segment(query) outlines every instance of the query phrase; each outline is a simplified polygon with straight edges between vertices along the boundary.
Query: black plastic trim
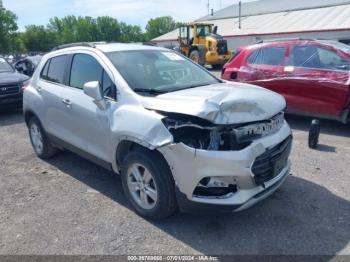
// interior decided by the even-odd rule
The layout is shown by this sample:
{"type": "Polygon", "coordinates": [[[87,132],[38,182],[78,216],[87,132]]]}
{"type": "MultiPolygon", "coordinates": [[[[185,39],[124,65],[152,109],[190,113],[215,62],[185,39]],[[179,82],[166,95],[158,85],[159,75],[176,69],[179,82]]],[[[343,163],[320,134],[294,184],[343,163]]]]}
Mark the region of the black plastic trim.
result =
{"type": "Polygon", "coordinates": [[[52,143],[59,148],[62,147],[88,160],[110,171],[113,171],[112,164],[93,155],[59,138],[51,134],[47,133],[47,135],[52,143]]]}

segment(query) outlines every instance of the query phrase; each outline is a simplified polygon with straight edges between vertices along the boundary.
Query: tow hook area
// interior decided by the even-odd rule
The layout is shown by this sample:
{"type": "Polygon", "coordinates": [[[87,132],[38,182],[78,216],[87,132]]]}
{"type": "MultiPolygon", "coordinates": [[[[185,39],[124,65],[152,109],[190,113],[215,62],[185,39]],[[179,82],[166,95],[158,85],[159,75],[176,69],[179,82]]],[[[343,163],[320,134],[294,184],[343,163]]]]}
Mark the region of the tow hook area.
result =
{"type": "Polygon", "coordinates": [[[231,196],[235,193],[237,192],[237,185],[231,181],[232,183],[225,181],[225,178],[210,177],[206,177],[201,180],[198,184],[194,191],[193,195],[194,197],[203,198],[227,198],[231,196]]]}

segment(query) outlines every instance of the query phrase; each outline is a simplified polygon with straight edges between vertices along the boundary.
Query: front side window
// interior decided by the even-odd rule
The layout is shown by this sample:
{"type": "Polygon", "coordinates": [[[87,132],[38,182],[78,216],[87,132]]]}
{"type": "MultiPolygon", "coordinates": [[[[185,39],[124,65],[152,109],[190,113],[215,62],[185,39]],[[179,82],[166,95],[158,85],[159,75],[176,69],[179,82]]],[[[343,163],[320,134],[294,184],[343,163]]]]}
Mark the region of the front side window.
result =
{"type": "Polygon", "coordinates": [[[164,93],[219,83],[221,82],[204,69],[185,58],[177,53],[165,50],[135,50],[133,51],[127,51],[111,52],[106,54],[113,64],[129,85],[135,92],[146,93],[164,93]]]}
{"type": "Polygon", "coordinates": [[[302,45],[300,46],[296,46],[292,49],[289,60],[289,65],[299,67],[320,69],[331,70],[344,70],[346,71],[350,70],[350,61],[347,59],[339,55],[335,52],[331,50],[314,45],[302,45]]]}
{"type": "Polygon", "coordinates": [[[80,89],[83,89],[85,83],[93,81],[97,81],[101,83],[102,77],[103,68],[102,67],[96,59],[89,55],[85,54],[76,54],[74,56],[71,68],[70,81],[70,86],[73,87],[80,89]]]}
{"type": "Polygon", "coordinates": [[[350,69],[350,61],[347,59],[330,50],[329,50],[322,48],[318,48],[318,53],[320,61],[321,64],[324,69],[335,70],[340,70],[349,71],[350,69]]]}
{"type": "Polygon", "coordinates": [[[5,72],[13,72],[14,70],[12,66],[3,58],[0,58],[0,73],[5,72]]]}
{"type": "Polygon", "coordinates": [[[51,58],[46,64],[43,70],[42,74],[42,78],[51,82],[63,84],[64,82],[64,76],[66,65],[67,59],[67,55],[61,55],[63,56],[59,56],[51,58]]]}
{"type": "Polygon", "coordinates": [[[104,97],[115,98],[116,91],[115,86],[113,82],[98,61],[93,57],[89,55],[85,54],[76,54],[74,56],[71,68],[70,81],[70,86],[80,89],[83,89],[85,83],[93,81],[98,81],[100,84],[102,93],[104,97]]]}
{"type": "Polygon", "coordinates": [[[102,86],[102,92],[104,97],[115,98],[116,96],[116,90],[115,86],[113,82],[105,71],[103,71],[102,86]]]}
{"type": "Polygon", "coordinates": [[[266,48],[261,48],[255,51],[249,56],[248,60],[247,60],[249,64],[266,65],[278,66],[282,66],[285,65],[285,61],[286,47],[264,47],[266,48]]]}

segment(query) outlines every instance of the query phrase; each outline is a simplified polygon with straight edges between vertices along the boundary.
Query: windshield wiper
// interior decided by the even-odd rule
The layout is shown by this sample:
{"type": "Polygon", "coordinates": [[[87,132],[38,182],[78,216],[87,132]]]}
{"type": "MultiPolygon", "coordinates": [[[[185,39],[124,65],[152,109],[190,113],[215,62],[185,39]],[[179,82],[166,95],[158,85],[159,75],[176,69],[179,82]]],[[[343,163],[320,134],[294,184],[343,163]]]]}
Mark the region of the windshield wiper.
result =
{"type": "Polygon", "coordinates": [[[136,88],[132,90],[137,93],[142,93],[155,94],[155,95],[159,94],[163,94],[168,92],[169,91],[165,91],[153,89],[140,88],[136,88]]]}
{"type": "Polygon", "coordinates": [[[208,86],[214,84],[212,83],[202,83],[200,84],[196,84],[181,88],[175,89],[176,88],[172,89],[168,89],[167,92],[174,92],[183,90],[196,88],[199,87],[208,86]]]}

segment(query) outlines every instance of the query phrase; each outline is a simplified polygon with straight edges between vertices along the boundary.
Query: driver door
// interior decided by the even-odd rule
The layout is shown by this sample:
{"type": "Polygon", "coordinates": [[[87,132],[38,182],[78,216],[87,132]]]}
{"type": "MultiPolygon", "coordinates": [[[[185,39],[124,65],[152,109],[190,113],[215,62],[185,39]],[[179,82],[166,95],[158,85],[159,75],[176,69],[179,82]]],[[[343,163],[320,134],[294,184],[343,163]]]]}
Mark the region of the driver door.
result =
{"type": "Polygon", "coordinates": [[[67,90],[63,99],[66,108],[66,128],[69,132],[71,136],[69,138],[71,144],[83,149],[88,153],[98,158],[107,162],[111,161],[109,153],[111,149],[110,123],[111,118],[116,105],[115,97],[116,91],[115,86],[108,74],[99,61],[92,55],[85,53],[78,53],[73,55],[71,62],[69,80],[67,90]],[[98,81],[101,86],[101,90],[106,98],[107,108],[105,109],[100,108],[94,103],[93,99],[85,94],[83,90],[84,84],[91,81],[98,81]]]}

